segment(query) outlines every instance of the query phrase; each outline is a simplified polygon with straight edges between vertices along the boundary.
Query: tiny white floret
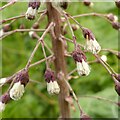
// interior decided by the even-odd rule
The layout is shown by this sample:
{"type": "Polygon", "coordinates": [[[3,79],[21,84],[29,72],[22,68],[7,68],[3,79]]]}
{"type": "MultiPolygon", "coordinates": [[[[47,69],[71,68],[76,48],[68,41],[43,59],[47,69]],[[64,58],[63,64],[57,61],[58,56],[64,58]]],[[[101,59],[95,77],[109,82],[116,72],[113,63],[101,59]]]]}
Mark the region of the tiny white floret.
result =
{"type": "Polygon", "coordinates": [[[96,54],[100,52],[101,48],[101,47],[97,41],[95,40],[97,39],[92,40],[91,38],[90,40],[86,40],[86,44],[84,48],[88,51],[94,53],[92,54],[96,54]]]}
{"type": "Polygon", "coordinates": [[[76,62],[77,66],[77,71],[80,76],[84,76],[82,75],[88,76],[90,72],[90,68],[88,64],[88,63],[83,60],[81,61],[83,62],[76,62]]]}
{"type": "Polygon", "coordinates": [[[26,17],[27,19],[31,17],[32,18],[34,18],[37,12],[37,11],[36,7],[34,10],[32,7],[28,7],[26,14],[26,17]]]}
{"type": "Polygon", "coordinates": [[[49,81],[51,82],[47,83],[47,90],[49,94],[59,94],[60,90],[59,86],[57,82],[58,81],[49,81]]]}
{"type": "Polygon", "coordinates": [[[10,97],[14,100],[18,100],[22,97],[24,92],[25,92],[24,89],[24,85],[22,85],[20,81],[16,83],[14,83],[14,84],[10,91],[10,97]]]}

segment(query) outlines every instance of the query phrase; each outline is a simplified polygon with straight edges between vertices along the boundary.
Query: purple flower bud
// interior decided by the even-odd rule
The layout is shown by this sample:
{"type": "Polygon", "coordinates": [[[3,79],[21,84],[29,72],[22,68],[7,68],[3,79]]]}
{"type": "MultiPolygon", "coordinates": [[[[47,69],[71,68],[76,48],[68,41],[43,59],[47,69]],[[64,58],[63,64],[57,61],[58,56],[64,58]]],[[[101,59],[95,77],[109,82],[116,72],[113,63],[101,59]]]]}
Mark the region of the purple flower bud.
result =
{"type": "Polygon", "coordinates": [[[19,82],[25,86],[26,86],[29,81],[29,77],[28,72],[27,70],[23,70],[21,71],[16,75],[14,79],[15,79],[15,83],[21,81],[19,82]]]}
{"type": "Polygon", "coordinates": [[[110,20],[112,22],[117,22],[118,21],[118,17],[114,15],[111,13],[106,16],[108,20],[110,20]]]}
{"type": "Polygon", "coordinates": [[[2,103],[6,104],[10,101],[10,97],[9,93],[6,93],[2,95],[1,98],[0,98],[2,103]]]}
{"type": "Polygon", "coordinates": [[[37,2],[29,2],[28,7],[32,7],[34,10],[36,8],[37,10],[40,6],[40,2],[39,1],[37,2]]]}
{"type": "Polygon", "coordinates": [[[120,58],[120,52],[118,52],[118,56],[117,56],[119,60],[120,58]]]}
{"type": "Polygon", "coordinates": [[[64,8],[62,9],[67,9],[68,5],[68,2],[60,2],[60,7],[64,8]]]}
{"type": "Polygon", "coordinates": [[[74,60],[77,62],[82,62],[82,60],[86,61],[86,57],[84,53],[80,50],[76,51],[73,51],[72,55],[74,60]]]}
{"type": "Polygon", "coordinates": [[[115,3],[118,8],[120,8],[120,0],[116,0],[115,3]]]}
{"type": "Polygon", "coordinates": [[[37,22],[33,24],[32,28],[34,29],[38,29],[39,28],[39,24],[37,22]]]}
{"type": "Polygon", "coordinates": [[[50,69],[47,69],[45,72],[45,76],[44,74],[45,78],[45,81],[48,83],[50,83],[50,81],[54,82],[55,80],[55,76],[54,72],[50,69]]]}
{"type": "Polygon", "coordinates": [[[112,27],[117,30],[120,30],[120,23],[118,22],[112,22],[112,27]]]}
{"type": "Polygon", "coordinates": [[[11,30],[11,25],[9,24],[5,24],[7,25],[4,25],[2,29],[3,29],[3,32],[7,32],[11,30]]]}
{"type": "Polygon", "coordinates": [[[90,6],[91,5],[91,1],[89,0],[84,0],[83,2],[85,6],[90,6]]]}
{"type": "Polygon", "coordinates": [[[87,28],[84,28],[83,31],[84,38],[87,39],[88,36],[88,40],[94,40],[95,38],[94,33],[93,35],[92,31],[87,28]]]}

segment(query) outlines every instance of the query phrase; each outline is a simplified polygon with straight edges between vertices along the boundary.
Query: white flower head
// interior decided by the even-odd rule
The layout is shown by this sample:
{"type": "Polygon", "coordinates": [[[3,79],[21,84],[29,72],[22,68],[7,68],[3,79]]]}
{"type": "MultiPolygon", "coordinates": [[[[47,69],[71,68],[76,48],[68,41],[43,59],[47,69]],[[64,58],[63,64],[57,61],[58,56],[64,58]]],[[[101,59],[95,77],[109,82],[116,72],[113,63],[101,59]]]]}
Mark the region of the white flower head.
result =
{"type": "Polygon", "coordinates": [[[77,66],[77,71],[80,76],[85,76],[83,75],[88,76],[90,72],[90,68],[88,64],[88,63],[83,60],[81,61],[83,62],[76,62],[77,66]]]}
{"type": "Polygon", "coordinates": [[[47,83],[47,90],[49,94],[59,94],[60,90],[59,86],[57,82],[58,81],[49,81],[51,82],[47,83]]]}
{"type": "Polygon", "coordinates": [[[84,48],[88,51],[94,53],[92,54],[96,54],[100,52],[101,48],[101,47],[97,41],[95,40],[97,39],[92,40],[91,38],[90,40],[86,40],[86,44],[84,48]]]}
{"type": "Polygon", "coordinates": [[[5,106],[6,106],[4,102],[3,104],[1,100],[0,103],[0,112],[3,112],[5,110],[5,106]]]}
{"type": "Polygon", "coordinates": [[[10,89],[10,98],[14,100],[18,100],[22,97],[24,92],[25,92],[24,87],[24,86],[25,85],[21,84],[20,80],[19,82],[14,83],[13,87],[10,89]]]}
{"type": "Polygon", "coordinates": [[[33,9],[32,7],[28,7],[26,14],[26,19],[30,19],[31,20],[35,19],[36,13],[37,13],[37,9],[35,8],[33,9]]]}
{"type": "Polygon", "coordinates": [[[91,30],[90,30],[86,28],[83,29],[83,34],[86,39],[86,44],[84,48],[88,51],[93,53],[94,54],[98,54],[100,52],[101,48],[101,47],[97,41],[96,40],[94,35],[91,30]]]}
{"type": "Polygon", "coordinates": [[[6,84],[7,78],[1,78],[0,81],[0,86],[2,86],[5,82],[6,84]]]}
{"type": "Polygon", "coordinates": [[[102,55],[101,58],[105,63],[107,60],[107,56],[106,55],[102,55]]]}
{"type": "Polygon", "coordinates": [[[88,76],[90,72],[90,68],[87,62],[86,61],[86,57],[84,53],[79,49],[77,51],[75,50],[72,55],[74,60],[75,60],[77,67],[77,71],[80,76],[88,76]]]}
{"type": "Polygon", "coordinates": [[[47,90],[49,94],[59,94],[60,90],[59,86],[56,80],[55,81],[55,76],[53,71],[50,70],[52,69],[47,69],[45,73],[45,79],[47,83],[47,90]]]}

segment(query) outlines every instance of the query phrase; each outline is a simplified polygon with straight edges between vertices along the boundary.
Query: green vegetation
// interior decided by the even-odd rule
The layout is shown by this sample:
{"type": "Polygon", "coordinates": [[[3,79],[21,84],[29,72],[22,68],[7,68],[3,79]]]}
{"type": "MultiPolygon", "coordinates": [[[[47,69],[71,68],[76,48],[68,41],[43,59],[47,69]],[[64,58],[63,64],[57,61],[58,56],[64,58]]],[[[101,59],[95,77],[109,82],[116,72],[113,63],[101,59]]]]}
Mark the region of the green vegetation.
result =
{"type": "MultiPolygon", "coordinates": [[[[112,79],[105,69],[100,63],[95,63],[91,65],[91,74],[87,77],[80,77],[76,79],[71,79],[70,83],[72,87],[79,99],[80,104],[87,114],[94,118],[118,118],[118,107],[115,105],[108,102],[98,100],[96,99],[79,97],[83,95],[99,96],[118,102],[118,97],[114,89],[114,84],[112,79]]],[[[58,99],[57,96],[51,96],[47,93],[46,86],[44,79],[45,63],[39,65],[30,69],[29,74],[31,79],[41,82],[40,84],[33,83],[29,83],[26,88],[26,91],[24,95],[21,100],[17,101],[12,101],[7,105],[5,110],[3,113],[3,118],[57,118],[59,115],[58,99]]],[[[27,32],[23,33],[16,33],[9,36],[4,39],[0,44],[2,44],[2,75],[1,77],[6,77],[11,75],[23,68],[26,64],[28,59],[36,44],[36,40],[32,40],[29,36],[27,32]]],[[[118,51],[118,32],[112,28],[111,24],[101,18],[92,16],[87,17],[77,18],[77,20],[84,26],[91,29],[102,47],[103,48],[110,48],[118,51]]],[[[67,10],[71,15],[75,15],[85,13],[95,12],[102,13],[113,13],[117,15],[118,11],[114,3],[108,2],[109,3],[101,2],[95,2],[93,8],[86,7],[81,3],[71,3],[67,10]]],[[[7,8],[2,11],[2,19],[3,19],[19,15],[26,12],[27,8],[27,3],[18,2],[14,5],[7,8]]],[[[118,60],[116,56],[110,53],[101,51],[99,55],[106,55],[109,61],[107,61],[116,72],[118,72],[118,60]]],[[[12,29],[19,28],[20,24],[25,24],[26,28],[30,28],[35,21],[29,21],[25,18],[21,18],[12,24],[12,29]]],[[[68,73],[76,67],[72,58],[67,58],[67,62],[68,66],[67,65],[68,73]]],[[[43,58],[44,58],[42,51],[41,46],[40,46],[34,58],[33,63],[43,58]]],[[[76,30],[75,34],[79,43],[84,43],[85,41],[82,35],[81,30],[76,30]]],[[[79,112],[77,108],[76,111],[71,110],[71,116],[76,118],[79,117],[79,112]]],[[[40,22],[40,28],[44,28],[47,24],[47,18],[40,22]]],[[[51,47],[51,40],[48,34],[44,41],[51,47]]],[[[88,61],[95,60],[91,53],[86,53],[88,61]]],[[[68,49],[70,52],[73,51],[73,46],[70,42],[68,45],[68,49]]],[[[71,33],[67,26],[68,33],[65,37],[71,38],[71,33]]],[[[5,91],[8,86],[9,85],[5,85],[3,92],[5,91]]],[[[79,74],[75,73],[73,75],[77,76],[79,74]]],[[[45,7],[40,7],[41,10],[45,7]]],[[[50,54],[46,49],[48,55],[50,54]]],[[[40,36],[43,33],[39,33],[40,36]]],[[[39,17],[39,15],[36,16],[39,17]]],[[[76,102],[75,105],[76,107],[76,102]]]]}

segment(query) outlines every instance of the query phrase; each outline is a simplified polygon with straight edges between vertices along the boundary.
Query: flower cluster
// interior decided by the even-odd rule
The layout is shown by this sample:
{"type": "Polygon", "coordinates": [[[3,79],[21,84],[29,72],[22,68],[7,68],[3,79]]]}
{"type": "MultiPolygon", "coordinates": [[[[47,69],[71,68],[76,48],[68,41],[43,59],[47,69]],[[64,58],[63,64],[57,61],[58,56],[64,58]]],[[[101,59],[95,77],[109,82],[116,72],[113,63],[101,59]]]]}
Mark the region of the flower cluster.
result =
{"type": "Polygon", "coordinates": [[[38,9],[40,6],[40,2],[29,2],[28,8],[26,14],[26,18],[30,20],[34,20],[38,9]]]}
{"type": "Polygon", "coordinates": [[[0,112],[4,111],[5,109],[6,104],[10,101],[10,98],[9,93],[6,93],[2,95],[0,99],[0,112]]]}
{"type": "Polygon", "coordinates": [[[47,69],[45,72],[45,80],[47,83],[47,90],[49,94],[59,94],[60,90],[59,86],[56,80],[55,81],[55,76],[54,72],[50,69],[47,69]]]}
{"type": "Polygon", "coordinates": [[[93,53],[94,54],[96,54],[100,52],[101,48],[101,47],[97,41],[96,40],[94,35],[91,30],[87,29],[88,28],[83,28],[83,33],[85,40],[86,38],[86,43],[85,48],[86,50],[93,53]]]}
{"type": "Polygon", "coordinates": [[[75,60],[75,61],[77,65],[77,70],[79,75],[81,76],[85,76],[89,75],[90,72],[90,68],[87,62],[86,61],[86,57],[84,53],[79,49],[78,49],[74,51],[73,51],[72,55],[74,60],[75,60]]]}
{"type": "Polygon", "coordinates": [[[22,71],[18,73],[14,79],[14,84],[12,88],[10,90],[10,95],[11,99],[15,100],[19,100],[23,95],[25,86],[26,86],[29,81],[29,79],[28,72],[26,70],[22,70],[22,71]]]}

